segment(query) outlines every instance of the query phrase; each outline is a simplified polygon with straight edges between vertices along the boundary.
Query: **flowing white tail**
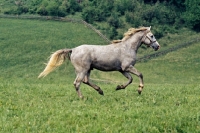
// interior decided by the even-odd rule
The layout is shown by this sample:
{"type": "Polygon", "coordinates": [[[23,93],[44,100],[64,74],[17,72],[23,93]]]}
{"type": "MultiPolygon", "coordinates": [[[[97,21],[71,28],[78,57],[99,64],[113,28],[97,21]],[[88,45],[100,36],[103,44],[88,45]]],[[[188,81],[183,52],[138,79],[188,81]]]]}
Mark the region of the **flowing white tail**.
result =
{"type": "Polygon", "coordinates": [[[65,61],[66,57],[69,59],[70,59],[70,53],[73,51],[70,49],[63,49],[59,50],[55,52],[51,55],[49,60],[47,64],[45,69],[40,74],[38,77],[39,78],[47,76],[47,75],[61,65],[63,65],[61,64],[65,61]]]}

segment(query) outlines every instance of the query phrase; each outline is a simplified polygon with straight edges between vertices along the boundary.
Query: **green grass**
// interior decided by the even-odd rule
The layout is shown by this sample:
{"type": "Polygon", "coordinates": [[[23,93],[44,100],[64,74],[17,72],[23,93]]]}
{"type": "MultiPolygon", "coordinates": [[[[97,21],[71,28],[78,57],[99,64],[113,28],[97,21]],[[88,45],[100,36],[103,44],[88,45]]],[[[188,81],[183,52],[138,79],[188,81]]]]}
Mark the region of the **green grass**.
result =
{"type": "Polygon", "coordinates": [[[134,132],[139,133],[144,132],[148,133],[165,132],[181,133],[185,132],[200,133],[200,92],[199,75],[200,71],[199,66],[200,60],[199,56],[200,48],[200,42],[190,46],[149,61],[136,64],[136,68],[144,74],[145,87],[142,95],[138,95],[137,91],[137,87],[139,83],[138,78],[133,75],[134,82],[124,90],[119,91],[115,91],[116,85],[127,81],[120,73],[109,73],[94,71],[92,74],[93,81],[101,87],[104,92],[105,96],[101,96],[95,91],[82,83],[81,90],[86,99],[80,100],[73,87],[73,81],[75,77],[74,69],[68,61],[54,72],[42,79],[37,79],[38,74],[44,69],[43,63],[47,61],[47,57],[53,52],[59,49],[67,47],[69,48],[77,46],[84,43],[93,44],[107,44],[99,36],[89,29],[81,24],[66,23],[62,22],[29,20],[7,19],[1,19],[0,20],[0,85],[0,132],[4,133],[17,132],[15,133],[32,132],[53,132],[64,132],[105,132],[110,133],[120,132],[127,133],[134,132]]]}
{"type": "Polygon", "coordinates": [[[148,84],[144,92],[140,97],[137,93],[134,88],[116,92],[113,89],[114,85],[101,85],[104,89],[106,95],[103,97],[87,87],[81,86],[85,96],[85,100],[79,100],[75,94],[71,85],[61,85],[55,84],[49,85],[45,84],[20,84],[4,83],[1,87],[1,131],[4,132],[121,132],[189,132],[199,132],[200,117],[199,106],[200,98],[199,85],[158,85],[148,84]]]}

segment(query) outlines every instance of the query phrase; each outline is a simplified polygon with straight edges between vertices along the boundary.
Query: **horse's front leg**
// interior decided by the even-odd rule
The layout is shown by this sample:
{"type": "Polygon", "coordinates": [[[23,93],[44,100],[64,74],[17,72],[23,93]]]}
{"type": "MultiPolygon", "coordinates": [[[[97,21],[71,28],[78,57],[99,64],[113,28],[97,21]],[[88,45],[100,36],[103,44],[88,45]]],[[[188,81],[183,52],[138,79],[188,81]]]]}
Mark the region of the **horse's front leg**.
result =
{"type": "Polygon", "coordinates": [[[141,73],[135,68],[131,65],[132,66],[130,66],[125,70],[139,77],[140,81],[139,88],[138,87],[138,92],[140,95],[144,86],[143,80],[143,76],[142,73],[141,73]]]}
{"type": "Polygon", "coordinates": [[[132,79],[133,80],[131,76],[128,72],[123,71],[119,71],[128,79],[129,79],[127,83],[123,85],[119,85],[116,87],[116,91],[117,90],[125,89],[128,85],[132,83],[132,79]]]}

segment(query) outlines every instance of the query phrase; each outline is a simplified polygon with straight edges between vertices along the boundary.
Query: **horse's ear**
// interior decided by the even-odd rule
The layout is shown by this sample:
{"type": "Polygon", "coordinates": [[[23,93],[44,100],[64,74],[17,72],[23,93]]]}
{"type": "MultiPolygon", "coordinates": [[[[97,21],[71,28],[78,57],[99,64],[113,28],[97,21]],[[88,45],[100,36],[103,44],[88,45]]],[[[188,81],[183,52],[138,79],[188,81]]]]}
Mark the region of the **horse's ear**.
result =
{"type": "Polygon", "coordinates": [[[148,27],[145,29],[149,32],[150,32],[151,26],[149,27],[148,27]]]}
{"type": "Polygon", "coordinates": [[[151,27],[151,26],[147,29],[150,31],[151,27]]]}

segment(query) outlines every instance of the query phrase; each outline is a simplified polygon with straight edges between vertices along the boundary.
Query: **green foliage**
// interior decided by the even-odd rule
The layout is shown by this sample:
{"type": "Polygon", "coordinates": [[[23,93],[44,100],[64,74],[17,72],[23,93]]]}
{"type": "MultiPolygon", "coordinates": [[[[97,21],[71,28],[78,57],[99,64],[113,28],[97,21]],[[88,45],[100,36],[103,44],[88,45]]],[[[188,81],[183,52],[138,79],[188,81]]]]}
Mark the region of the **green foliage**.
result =
{"type": "Polygon", "coordinates": [[[101,1],[95,0],[93,1],[87,1],[83,2],[83,5],[84,7],[82,11],[82,16],[84,20],[90,23],[93,23],[95,21],[99,21],[99,22],[107,20],[106,19],[106,17],[109,17],[111,13],[111,11],[113,7],[112,0],[101,1]]]}
{"type": "Polygon", "coordinates": [[[100,21],[103,17],[99,10],[100,9],[97,9],[93,6],[83,9],[82,16],[84,20],[90,23],[93,23],[95,21],[100,21]]]}
{"type": "Polygon", "coordinates": [[[45,5],[42,4],[37,10],[36,12],[38,12],[36,13],[43,16],[44,14],[44,16],[49,14],[48,13],[48,12],[45,5]]]}
{"type": "Polygon", "coordinates": [[[26,13],[43,15],[55,16],[59,16],[63,17],[67,15],[68,14],[75,14],[75,12],[77,12],[81,11],[81,6],[76,1],[72,0],[59,0],[55,1],[45,0],[33,0],[29,2],[28,2],[24,0],[21,0],[11,3],[16,5],[14,7],[4,11],[5,14],[21,14],[26,13]],[[18,3],[20,4],[15,4],[16,3],[18,3]]]}
{"type": "Polygon", "coordinates": [[[117,12],[121,14],[119,15],[125,15],[125,12],[133,12],[137,10],[140,5],[138,0],[119,0],[115,2],[116,13],[117,12]]]}
{"type": "MultiPolygon", "coordinates": [[[[11,1],[0,0],[3,4],[8,5],[4,10],[4,6],[0,7],[0,11],[6,14],[14,14],[18,15],[27,13],[32,14],[37,14],[45,16],[55,16],[64,17],[70,15],[81,17],[87,22],[91,23],[99,27],[99,22],[104,22],[115,28],[117,33],[123,29],[124,31],[131,27],[148,26],[156,26],[158,38],[163,36],[167,33],[177,30],[182,27],[186,26],[195,30],[200,31],[200,5],[199,0],[189,1],[191,0],[150,0],[152,1],[146,0],[77,0],[58,0],[54,1],[48,0],[34,0],[30,1],[24,0],[19,0],[14,2],[10,0],[11,1]],[[163,25],[168,28],[162,28],[163,25]]],[[[103,27],[104,31],[110,31],[111,27],[103,27]]],[[[108,32],[103,34],[109,34],[108,32]]],[[[120,32],[116,34],[121,34],[120,32]]]]}
{"type": "Polygon", "coordinates": [[[76,2],[78,1],[72,0],[67,0],[66,3],[68,3],[67,6],[67,12],[73,14],[75,14],[75,12],[80,12],[82,10],[81,6],[76,2]]]}
{"type": "Polygon", "coordinates": [[[142,21],[140,16],[137,15],[137,13],[127,12],[126,11],[125,16],[126,22],[131,23],[132,27],[137,27],[141,26],[142,21]]]}
{"type": "Polygon", "coordinates": [[[118,28],[122,25],[117,14],[113,13],[115,14],[112,14],[110,18],[108,18],[108,22],[110,25],[111,26],[115,28],[118,28]]]}
{"type": "Polygon", "coordinates": [[[111,27],[109,31],[109,36],[112,40],[113,39],[118,35],[118,32],[117,32],[115,27],[111,27]]]}
{"type": "Polygon", "coordinates": [[[59,7],[57,3],[55,2],[49,2],[46,8],[48,12],[48,15],[53,16],[58,16],[58,7],[59,7]]]}
{"type": "Polygon", "coordinates": [[[199,0],[195,0],[191,1],[190,0],[186,0],[185,2],[186,8],[186,12],[184,14],[184,19],[186,22],[187,26],[191,27],[196,30],[200,31],[200,2],[199,0]]]}
{"type": "Polygon", "coordinates": [[[24,13],[28,13],[29,12],[29,8],[25,5],[24,5],[21,3],[18,4],[14,7],[10,9],[4,11],[4,14],[10,14],[19,15],[24,13]]]}

